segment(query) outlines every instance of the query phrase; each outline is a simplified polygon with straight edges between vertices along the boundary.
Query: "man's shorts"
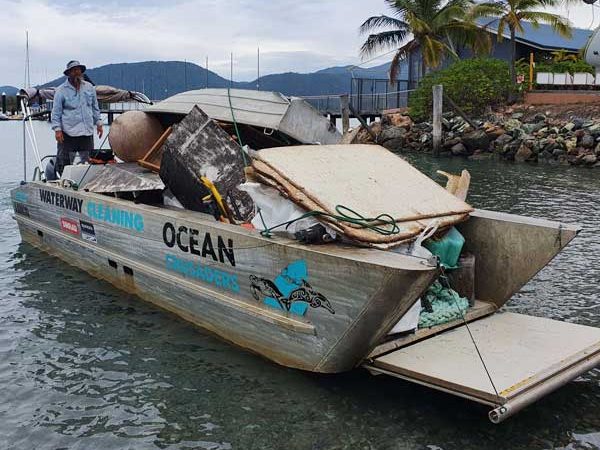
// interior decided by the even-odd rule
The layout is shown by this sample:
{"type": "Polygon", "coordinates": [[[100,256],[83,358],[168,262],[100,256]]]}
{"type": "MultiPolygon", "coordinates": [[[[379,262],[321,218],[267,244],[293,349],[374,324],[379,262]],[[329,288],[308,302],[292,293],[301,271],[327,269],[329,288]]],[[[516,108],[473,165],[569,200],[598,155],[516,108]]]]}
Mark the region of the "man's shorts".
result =
{"type": "Polygon", "coordinates": [[[93,151],[94,147],[94,140],[93,135],[89,136],[80,136],[74,137],[70,136],[63,132],[64,140],[63,147],[63,151],[67,153],[82,152],[89,152],[93,151]]]}
{"type": "Polygon", "coordinates": [[[58,144],[57,160],[56,169],[60,174],[65,166],[73,163],[76,153],[79,153],[80,162],[87,162],[89,158],[90,153],[94,148],[94,140],[93,136],[82,136],[72,137],[63,132],[64,140],[63,144],[58,144]]]}

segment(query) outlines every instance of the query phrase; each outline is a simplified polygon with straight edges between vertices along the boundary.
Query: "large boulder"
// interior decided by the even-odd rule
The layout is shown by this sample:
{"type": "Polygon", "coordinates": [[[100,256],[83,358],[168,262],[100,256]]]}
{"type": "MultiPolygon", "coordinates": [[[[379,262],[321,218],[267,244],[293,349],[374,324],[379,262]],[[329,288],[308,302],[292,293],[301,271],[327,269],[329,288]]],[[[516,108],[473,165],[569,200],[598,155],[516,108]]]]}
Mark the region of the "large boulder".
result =
{"type": "Polygon", "coordinates": [[[584,135],[581,139],[581,146],[585,148],[590,148],[594,147],[595,141],[594,137],[592,135],[588,134],[584,134],[584,135]]]}
{"type": "Polygon", "coordinates": [[[399,137],[395,138],[389,139],[382,143],[381,145],[391,151],[396,152],[400,152],[404,150],[406,145],[406,139],[403,137],[399,137]]]}
{"type": "Polygon", "coordinates": [[[378,136],[378,142],[385,144],[386,141],[393,140],[400,138],[404,139],[408,131],[404,128],[391,126],[389,127],[385,127],[378,136]]]}
{"type": "Polygon", "coordinates": [[[598,158],[597,156],[592,154],[588,154],[588,155],[583,156],[582,160],[581,160],[583,164],[590,166],[596,164],[598,160],[598,158]]]}
{"type": "Polygon", "coordinates": [[[468,155],[468,152],[465,146],[461,143],[457,143],[451,147],[451,153],[456,156],[464,156],[468,155]]]}
{"type": "Polygon", "coordinates": [[[526,145],[522,144],[514,156],[514,160],[517,162],[524,162],[530,159],[534,156],[534,154],[533,150],[526,145]]]}
{"type": "Polygon", "coordinates": [[[472,153],[476,150],[487,150],[489,146],[490,141],[489,137],[484,130],[477,130],[464,134],[462,138],[462,142],[468,150],[472,153]]]}
{"type": "Polygon", "coordinates": [[[128,111],[118,116],[111,125],[108,139],[111,147],[115,155],[122,160],[126,162],[136,162],[145,156],[152,146],[159,138],[163,134],[164,130],[160,122],[153,116],[142,111],[128,111]]]}
{"type": "Polygon", "coordinates": [[[402,127],[408,129],[413,125],[412,119],[408,116],[401,113],[390,113],[392,114],[387,114],[382,117],[382,123],[385,125],[390,125],[394,127],[402,127]]]}
{"type": "Polygon", "coordinates": [[[504,122],[504,129],[507,131],[511,131],[517,129],[518,129],[522,126],[522,122],[520,120],[516,119],[512,118],[514,119],[509,119],[504,122]]]}

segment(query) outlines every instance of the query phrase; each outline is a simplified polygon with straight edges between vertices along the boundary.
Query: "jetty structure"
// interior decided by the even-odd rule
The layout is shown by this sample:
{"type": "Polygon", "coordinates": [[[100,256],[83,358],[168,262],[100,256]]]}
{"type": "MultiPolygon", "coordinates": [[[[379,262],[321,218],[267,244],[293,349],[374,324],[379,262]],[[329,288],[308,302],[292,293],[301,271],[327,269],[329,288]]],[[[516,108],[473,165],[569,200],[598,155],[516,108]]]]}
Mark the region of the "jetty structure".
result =
{"type": "MultiPolygon", "coordinates": [[[[577,235],[579,226],[473,208],[466,203],[469,175],[450,176],[447,190],[380,146],[339,144],[342,135],[305,101],[276,93],[227,89],[208,89],[181,93],[144,110],[125,113],[115,119],[109,139],[119,162],[67,166],[60,175],[48,170],[39,156],[30,122],[24,120],[39,167],[11,192],[14,216],[24,241],[179,316],[232,343],[290,368],[331,374],[363,367],[375,374],[385,374],[451,393],[490,406],[489,418],[496,424],[600,363],[600,329],[501,311],[503,305],[577,235]]],[[[103,150],[95,159],[110,159],[103,150]]]]}

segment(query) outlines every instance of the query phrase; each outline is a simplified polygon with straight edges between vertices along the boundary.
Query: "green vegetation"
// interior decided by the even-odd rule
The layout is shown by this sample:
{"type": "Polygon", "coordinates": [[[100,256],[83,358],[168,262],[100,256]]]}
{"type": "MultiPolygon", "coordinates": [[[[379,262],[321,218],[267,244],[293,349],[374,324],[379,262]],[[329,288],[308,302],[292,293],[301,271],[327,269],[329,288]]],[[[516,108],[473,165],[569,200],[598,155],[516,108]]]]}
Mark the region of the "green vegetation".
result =
{"type": "Polygon", "coordinates": [[[429,74],[424,78],[416,91],[411,95],[409,103],[409,113],[415,121],[427,120],[431,114],[432,108],[432,86],[438,84],[443,85],[445,93],[460,107],[468,114],[479,114],[485,111],[486,107],[492,107],[500,105],[506,102],[511,88],[509,65],[505,61],[489,58],[478,58],[458,61],[449,67],[429,74]]]}
{"type": "MultiPolygon", "coordinates": [[[[542,72],[557,73],[569,73],[572,75],[576,73],[585,73],[596,74],[595,68],[586,62],[577,54],[567,52],[563,50],[559,50],[550,54],[543,54],[539,57],[535,63],[534,73],[542,72]]],[[[520,59],[516,61],[516,75],[522,75],[525,81],[529,79],[529,73],[530,69],[528,60],[524,59],[520,59]]],[[[522,92],[528,86],[528,82],[526,81],[520,86],[522,92]]]]}
{"type": "Polygon", "coordinates": [[[476,17],[498,17],[497,37],[500,42],[503,38],[504,31],[508,28],[510,35],[511,44],[510,49],[510,78],[513,85],[516,81],[516,32],[524,33],[523,22],[526,21],[530,22],[533,28],[539,28],[540,24],[548,24],[560,35],[570,39],[572,32],[569,20],[557,14],[544,11],[547,9],[556,7],[563,3],[563,0],[507,0],[502,2],[487,3],[480,5],[476,12],[476,17]]]}
{"type": "Polygon", "coordinates": [[[542,72],[563,73],[567,72],[571,74],[579,72],[587,72],[595,75],[595,71],[594,67],[582,60],[577,60],[575,61],[545,62],[537,63],[536,62],[535,69],[536,72],[542,72]]]}
{"type": "Polygon", "coordinates": [[[423,73],[429,68],[438,68],[446,57],[457,59],[457,48],[461,46],[469,48],[476,54],[488,54],[491,47],[491,37],[476,25],[472,18],[482,16],[479,12],[480,5],[470,0],[386,0],[393,13],[393,17],[382,15],[368,18],[360,27],[360,32],[366,34],[377,30],[381,32],[369,35],[361,49],[361,56],[367,57],[379,51],[389,49],[397,49],[390,68],[390,80],[395,81],[400,61],[413,49],[419,47],[423,56],[423,73]],[[414,39],[407,44],[403,42],[412,34],[414,39]]]}

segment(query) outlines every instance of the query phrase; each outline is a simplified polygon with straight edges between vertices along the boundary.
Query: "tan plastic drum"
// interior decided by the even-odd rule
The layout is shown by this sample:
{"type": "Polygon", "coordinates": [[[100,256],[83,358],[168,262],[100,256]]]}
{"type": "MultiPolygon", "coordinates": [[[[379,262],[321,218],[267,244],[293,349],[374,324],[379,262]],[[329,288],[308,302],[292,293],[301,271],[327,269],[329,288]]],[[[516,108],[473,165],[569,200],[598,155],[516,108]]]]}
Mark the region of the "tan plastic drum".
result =
{"type": "Polygon", "coordinates": [[[126,162],[135,162],[144,157],[144,156],[165,130],[157,119],[151,115],[141,111],[128,111],[118,116],[113,122],[110,128],[109,141],[111,147],[115,155],[122,160],[126,162]]]}

